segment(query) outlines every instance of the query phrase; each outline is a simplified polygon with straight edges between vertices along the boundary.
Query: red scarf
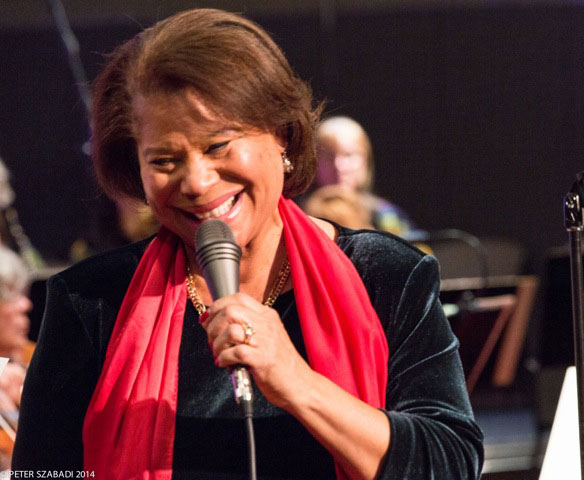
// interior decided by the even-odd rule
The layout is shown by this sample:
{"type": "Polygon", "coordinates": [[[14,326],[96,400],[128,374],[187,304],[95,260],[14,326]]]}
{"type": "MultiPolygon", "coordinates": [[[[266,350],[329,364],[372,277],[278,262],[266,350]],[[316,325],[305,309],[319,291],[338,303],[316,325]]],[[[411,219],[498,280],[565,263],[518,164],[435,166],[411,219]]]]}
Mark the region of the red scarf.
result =
{"type": "MultiPolygon", "coordinates": [[[[113,479],[170,480],[172,476],[173,453],[178,385],[178,359],[186,301],[186,262],[180,239],[163,227],[145,252],[133,277],[120,309],[108,347],[104,366],[85,417],[83,432],[85,470],[95,471],[95,479],[113,479]]],[[[384,333],[358,273],[348,258],[292,201],[280,198],[279,209],[284,225],[285,242],[290,261],[295,297],[308,358],[312,368],[330,379],[352,394],[377,408],[385,406],[388,350],[384,333]]],[[[337,466],[338,478],[344,477],[337,466]]]]}

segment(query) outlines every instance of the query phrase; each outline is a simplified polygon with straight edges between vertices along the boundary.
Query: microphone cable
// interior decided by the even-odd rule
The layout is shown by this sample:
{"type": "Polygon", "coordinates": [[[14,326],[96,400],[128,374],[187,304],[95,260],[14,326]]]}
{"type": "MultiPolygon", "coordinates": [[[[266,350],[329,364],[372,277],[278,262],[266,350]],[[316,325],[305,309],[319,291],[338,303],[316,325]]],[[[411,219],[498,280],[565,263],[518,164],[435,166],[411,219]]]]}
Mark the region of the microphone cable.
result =
{"type": "Polygon", "coordinates": [[[252,401],[248,402],[244,402],[241,404],[246,430],[247,443],[248,461],[249,480],[257,480],[256,450],[255,443],[255,437],[253,423],[253,416],[252,401]]]}
{"type": "MultiPolygon", "coordinates": [[[[239,292],[239,265],[241,257],[241,250],[235,239],[231,228],[223,221],[216,219],[211,219],[204,222],[197,231],[194,243],[197,261],[201,269],[213,300],[239,292]]],[[[248,458],[249,480],[257,480],[255,437],[253,426],[253,393],[251,377],[247,368],[243,365],[236,365],[229,369],[236,403],[240,406],[246,427],[248,458]]]]}

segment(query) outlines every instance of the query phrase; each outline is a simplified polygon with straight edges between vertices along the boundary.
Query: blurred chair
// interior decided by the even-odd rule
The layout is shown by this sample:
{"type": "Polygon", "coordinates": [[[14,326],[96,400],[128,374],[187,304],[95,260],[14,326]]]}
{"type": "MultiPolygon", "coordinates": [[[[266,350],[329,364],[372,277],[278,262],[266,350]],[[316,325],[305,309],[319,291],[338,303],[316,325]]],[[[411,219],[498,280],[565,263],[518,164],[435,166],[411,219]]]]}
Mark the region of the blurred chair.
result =
{"type": "Polygon", "coordinates": [[[441,269],[441,299],[450,315],[449,320],[460,342],[460,354],[476,420],[484,432],[485,459],[483,474],[488,478],[497,478],[498,472],[508,472],[502,478],[519,478],[519,472],[528,470],[537,465],[541,444],[539,435],[534,390],[534,378],[525,366],[526,340],[531,327],[539,280],[537,276],[526,275],[527,250],[520,243],[501,238],[478,238],[465,232],[449,230],[437,235],[431,233],[422,240],[429,244],[439,261],[441,269]]]}
{"type": "Polygon", "coordinates": [[[507,387],[513,384],[524,348],[525,339],[533,307],[538,284],[538,277],[524,275],[527,251],[520,243],[502,238],[479,238],[470,233],[455,229],[448,229],[435,232],[415,232],[408,239],[425,242],[429,245],[440,264],[441,285],[441,297],[455,333],[460,341],[460,352],[466,377],[469,393],[474,390],[482,376],[486,376],[485,383],[491,387],[507,387]]]}
{"type": "Polygon", "coordinates": [[[523,274],[528,252],[519,242],[499,237],[491,237],[479,238],[471,233],[456,229],[445,229],[432,232],[418,231],[411,232],[404,237],[411,242],[423,242],[429,245],[440,264],[441,279],[447,279],[491,277],[498,277],[523,274]]]}
{"type": "Polygon", "coordinates": [[[452,322],[453,329],[460,341],[460,352],[466,376],[467,390],[472,393],[489,362],[491,366],[487,383],[494,388],[509,387],[514,383],[521,358],[538,285],[538,278],[534,276],[519,276],[513,293],[479,297],[473,300],[472,307],[452,322]]]}

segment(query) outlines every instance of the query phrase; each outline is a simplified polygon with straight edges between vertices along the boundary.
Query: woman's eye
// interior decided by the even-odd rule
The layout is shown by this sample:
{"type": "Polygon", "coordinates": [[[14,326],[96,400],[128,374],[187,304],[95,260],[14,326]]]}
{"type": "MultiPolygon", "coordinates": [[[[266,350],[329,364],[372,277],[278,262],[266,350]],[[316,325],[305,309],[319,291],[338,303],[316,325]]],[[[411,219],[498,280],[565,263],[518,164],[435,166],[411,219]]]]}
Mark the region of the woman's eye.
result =
{"type": "Polygon", "coordinates": [[[152,164],[160,166],[164,166],[169,164],[173,161],[172,160],[171,158],[161,157],[163,158],[156,158],[151,161],[152,164]]]}
{"type": "Polygon", "coordinates": [[[219,151],[225,147],[229,142],[227,141],[223,141],[225,142],[215,143],[210,145],[205,152],[206,153],[214,153],[219,151]]]}

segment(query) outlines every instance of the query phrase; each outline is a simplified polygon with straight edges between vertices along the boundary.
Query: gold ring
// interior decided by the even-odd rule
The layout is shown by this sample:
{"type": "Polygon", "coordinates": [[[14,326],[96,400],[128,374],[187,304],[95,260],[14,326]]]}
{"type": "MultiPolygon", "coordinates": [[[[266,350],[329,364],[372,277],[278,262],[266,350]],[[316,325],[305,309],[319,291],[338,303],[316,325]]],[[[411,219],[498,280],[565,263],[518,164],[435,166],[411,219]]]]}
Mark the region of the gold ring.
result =
{"type": "Polygon", "coordinates": [[[249,345],[250,343],[251,338],[256,332],[255,328],[249,323],[246,323],[246,324],[242,326],[244,330],[244,344],[249,345]]]}

